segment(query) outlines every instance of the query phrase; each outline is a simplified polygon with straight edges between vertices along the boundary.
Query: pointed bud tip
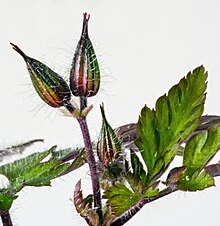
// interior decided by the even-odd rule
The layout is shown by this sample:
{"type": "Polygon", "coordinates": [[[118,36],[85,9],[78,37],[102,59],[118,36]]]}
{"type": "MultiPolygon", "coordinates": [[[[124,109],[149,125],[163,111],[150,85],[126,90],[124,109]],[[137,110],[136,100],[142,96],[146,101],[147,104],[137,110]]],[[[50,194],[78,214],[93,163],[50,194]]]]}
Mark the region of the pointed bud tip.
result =
{"type": "Polygon", "coordinates": [[[103,119],[107,119],[105,117],[104,105],[103,101],[100,105],[100,108],[103,119]]]}
{"type": "Polygon", "coordinates": [[[82,36],[86,35],[87,37],[88,35],[88,23],[90,16],[91,15],[85,12],[84,14],[83,12],[83,21],[82,36]]]}
{"type": "Polygon", "coordinates": [[[27,55],[16,45],[10,42],[10,45],[12,45],[12,48],[17,52],[23,57],[26,62],[27,60],[27,55]]]}
{"type": "Polygon", "coordinates": [[[89,14],[85,12],[86,13],[83,13],[84,22],[85,21],[87,21],[88,23],[90,16],[90,14],[89,14]]]}

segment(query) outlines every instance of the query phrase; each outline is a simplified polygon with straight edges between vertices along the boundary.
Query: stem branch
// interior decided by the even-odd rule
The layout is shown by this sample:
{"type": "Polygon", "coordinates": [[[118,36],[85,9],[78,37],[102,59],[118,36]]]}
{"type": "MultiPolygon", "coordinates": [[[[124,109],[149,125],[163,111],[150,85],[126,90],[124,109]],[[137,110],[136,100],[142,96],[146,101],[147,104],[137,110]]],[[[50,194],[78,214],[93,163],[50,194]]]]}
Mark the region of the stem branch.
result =
{"type": "Polygon", "coordinates": [[[150,198],[143,198],[141,199],[133,206],[127,211],[121,215],[118,219],[113,222],[110,226],[121,226],[125,224],[127,222],[143,208],[146,204],[156,200],[172,193],[173,192],[177,191],[177,189],[173,189],[169,187],[159,192],[159,194],[158,195],[150,198]]]}
{"type": "Polygon", "coordinates": [[[12,221],[10,215],[8,211],[0,211],[1,221],[2,219],[3,226],[13,226],[12,221]]]}

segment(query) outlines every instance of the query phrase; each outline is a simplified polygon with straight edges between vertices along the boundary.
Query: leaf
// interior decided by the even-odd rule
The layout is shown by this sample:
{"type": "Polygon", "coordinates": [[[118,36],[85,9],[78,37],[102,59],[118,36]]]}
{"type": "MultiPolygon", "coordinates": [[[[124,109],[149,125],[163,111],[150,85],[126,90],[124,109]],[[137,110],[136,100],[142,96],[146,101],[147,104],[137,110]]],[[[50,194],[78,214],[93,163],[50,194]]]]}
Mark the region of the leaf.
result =
{"type": "Polygon", "coordinates": [[[148,198],[153,197],[158,195],[159,191],[159,190],[160,189],[156,188],[159,184],[159,182],[157,182],[155,186],[153,185],[151,186],[145,191],[144,198],[148,198]]]}
{"type": "Polygon", "coordinates": [[[107,199],[107,206],[110,206],[112,211],[115,215],[115,216],[119,216],[126,211],[132,206],[134,205],[141,199],[142,195],[137,193],[134,193],[125,186],[126,185],[120,184],[116,184],[112,186],[109,186],[105,191],[103,197],[105,199],[107,199]]]}
{"type": "Polygon", "coordinates": [[[12,194],[0,193],[0,211],[8,211],[10,209],[13,202],[17,197],[17,196],[12,194]]]}
{"type": "Polygon", "coordinates": [[[172,160],[179,148],[178,146],[174,147],[173,146],[184,141],[190,133],[194,131],[198,125],[199,119],[202,114],[204,106],[207,74],[202,66],[195,69],[192,73],[190,72],[176,85],[169,90],[168,95],[163,95],[157,100],[155,110],[151,110],[145,106],[142,110],[138,121],[136,130],[137,130],[138,137],[135,143],[139,149],[147,167],[148,171],[148,184],[153,178],[157,179],[165,170],[172,160]]]}
{"type": "Polygon", "coordinates": [[[50,181],[55,178],[59,176],[64,172],[65,172],[70,165],[69,163],[63,164],[59,160],[53,159],[55,158],[49,159],[45,162],[45,158],[49,156],[49,155],[54,148],[50,148],[52,149],[39,153],[35,153],[31,155],[0,167],[0,173],[7,177],[9,181],[9,186],[5,189],[1,189],[10,193],[15,193],[21,190],[25,186],[41,186],[50,185],[50,181]]]}
{"type": "Polygon", "coordinates": [[[156,155],[159,143],[159,139],[158,134],[156,128],[156,119],[154,111],[150,110],[146,105],[142,110],[137,125],[137,133],[139,137],[138,138],[135,143],[141,152],[141,154],[147,167],[148,173],[148,177],[151,176],[154,169],[154,167],[156,160],[156,155]]]}
{"type": "Polygon", "coordinates": [[[25,170],[27,171],[35,166],[44,159],[50,154],[50,150],[40,153],[35,153],[24,158],[20,159],[8,164],[1,166],[0,170],[0,174],[2,174],[6,176],[10,181],[12,184],[25,170]]]}
{"type": "Polygon", "coordinates": [[[184,190],[191,190],[189,191],[201,190],[214,185],[214,181],[213,176],[219,172],[215,172],[206,166],[211,159],[216,153],[220,147],[220,124],[216,124],[208,129],[208,131],[203,131],[197,134],[189,140],[186,144],[183,160],[183,166],[185,166],[186,170],[180,178],[178,182],[178,188],[184,190]]]}
{"type": "Polygon", "coordinates": [[[66,149],[57,150],[59,151],[55,150],[52,152],[52,155],[51,159],[55,159],[59,160],[58,159],[63,161],[63,157],[64,158],[69,155],[69,154],[74,155],[75,151],[78,155],[78,149],[74,150],[71,148],[64,148],[66,149]]]}
{"type": "Polygon", "coordinates": [[[187,143],[185,148],[183,160],[183,164],[186,168],[189,175],[194,173],[196,171],[200,172],[215,154],[220,147],[220,124],[216,124],[208,129],[208,131],[203,131],[199,133],[190,139],[187,143]]]}
{"type": "Polygon", "coordinates": [[[108,226],[110,226],[114,219],[115,219],[115,215],[113,214],[110,206],[106,207],[108,206],[104,206],[102,210],[103,212],[103,225],[108,226]]]}
{"type": "Polygon", "coordinates": [[[26,179],[24,179],[23,183],[24,185],[33,186],[48,186],[51,184],[51,180],[56,178],[62,174],[69,168],[70,164],[65,164],[59,165],[59,162],[57,161],[51,161],[47,162],[40,164],[25,175],[26,179]]]}
{"type": "Polygon", "coordinates": [[[173,188],[171,189],[176,189],[177,185],[177,183],[185,171],[185,167],[183,166],[179,167],[176,167],[170,170],[170,171],[165,182],[161,182],[164,184],[168,187],[173,188]]]}
{"type": "Polygon", "coordinates": [[[131,152],[130,158],[131,158],[132,173],[130,170],[127,174],[126,177],[126,178],[131,187],[134,192],[139,193],[143,193],[144,190],[145,192],[147,185],[147,176],[146,172],[143,167],[143,166],[138,157],[136,154],[131,152]]]}
{"type": "Polygon", "coordinates": [[[209,174],[204,171],[198,175],[198,174],[196,171],[192,176],[186,175],[182,176],[178,182],[178,186],[177,184],[178,189],[186,191],[186,190],[191,191],[203,190],[204,189],[214,185],[214,181],[213,177],[209,175],[209,174]]]}
{"type": "Polygon", "coordinates": [[[74,194],[74,204],[78,213],[83,217],[90,226],[98,226],[99,224],[99,217],[95,210],[92,209],[92,196],[90,195],[85,198],[83,198],[81,187],[81,180],[79,180],[76,185],[75,187],[74,194]]]}
{"type": "MultiPolygon", "coordinates": [[[[85,149],[82,149],[75,158],[71,164],[64,173],[65,174],[66,174],[76,169],[77,169],[83,165],[87,162],[85,153],[85,149]]],[[[62,161],[65,159],[67,159],[65,155],[62,159],[62,161]]],[[[73,154],[75,153],[70,152],[73,154]]],[[[69,154],[68,155],[69,157],[69,154]]]]}
{"type": "Polygon", "coordinates": [[[21,154],[29,147],[34,144],[38,142],[42,142],[45,140],[41,139],[36,139],[28,141],[27,142],[16,145],[11,146],[4,149],[5,150],[0,150],[0,161],[1,161],[6,157],[7,157],[17,154],[21,154]]]}

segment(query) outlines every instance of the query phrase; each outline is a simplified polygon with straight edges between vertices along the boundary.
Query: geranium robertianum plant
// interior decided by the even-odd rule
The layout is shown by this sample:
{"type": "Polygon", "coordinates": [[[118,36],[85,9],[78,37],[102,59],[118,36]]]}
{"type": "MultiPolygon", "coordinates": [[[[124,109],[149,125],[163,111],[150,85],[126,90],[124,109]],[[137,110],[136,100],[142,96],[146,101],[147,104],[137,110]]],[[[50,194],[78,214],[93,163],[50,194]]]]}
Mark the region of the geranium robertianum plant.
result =
{"type": "MultiPolygon", "coordinates": [[[[66,108],[66,114],[76,119],[79,123],[84,141],[84,148],[75,150],[71,148],[57,151],[55,146],[48,150],[30,155],[0,167],[0,174],[5,175],[10,183],[0,189],[0,214],[4,226],[13,225],[10,216],[9,211],[20,190],[26,186],[50,186],[51,180],[66,174],[85,164],[89,165],[92,189],[93,193],[83,198],[80,178],[75,187],[73,199],[76,210],[86,221],[89,226],[116,226],[123,225],[130,219],[145,205],[178,190],[185,191],[193,191],[202,190],[214,185],[214,177],[220,175],[220,166],[219,162],[210,165],[210,161],[220,148],[220,116],[202,116],[206,94],[207,73],[202,65],[185,76],[164,95],[157,100],[154,109],[144,106],[136,123],[125,125],[115,129],[108,123],[103,104],[100,105],[102,120],[99,142],[91,142],[89,131],[86,118],[93,105],[88,105],[89,97],[97,95],[100,85],[100,71],[97,58],[92,44],[88,34],[89,15],[84,12],[82,33],[75,52],[71,66],[69,83],[47,66],[39,61],[26,55],[17,45],[11,43],[14,49],[24,58],[34,87],[40,97],[45,103],[54,108],[66,108]],[[182,156],[182,164],[170,170],[169,166],[177,154],[182,156]],[[161,177],[168,170],[168,175],[166,181],[161,181],[161,177]],[[79,97],[79,106],[73,103],[72,99],[79,97]]],[[[29,143],[15,147],[18,151],[28,147],[29,143]]],[[[8,149],[2,151],[2,158],[9,153],[8,149]]]]}

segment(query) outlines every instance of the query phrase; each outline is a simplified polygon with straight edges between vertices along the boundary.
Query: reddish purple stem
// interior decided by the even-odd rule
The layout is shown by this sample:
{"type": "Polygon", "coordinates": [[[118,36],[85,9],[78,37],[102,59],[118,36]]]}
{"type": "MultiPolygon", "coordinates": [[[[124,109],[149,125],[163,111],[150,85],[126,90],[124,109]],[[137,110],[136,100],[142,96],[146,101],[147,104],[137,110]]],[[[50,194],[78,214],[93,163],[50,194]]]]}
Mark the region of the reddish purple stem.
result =
{"type": "Polygon", "coordinates": [[[86,156],[90,171],[92,184],[93,193],[94,203],[94,207],[95,207],[100,219],[100,223],[102,220],[102,211],[101,194],[99,181],[95,159],[92,147],[92,145],[88,128],[87,122],[85,117],[79,117],[78,120],[82,133],[84,141],[85,146],[86,156]]]}

